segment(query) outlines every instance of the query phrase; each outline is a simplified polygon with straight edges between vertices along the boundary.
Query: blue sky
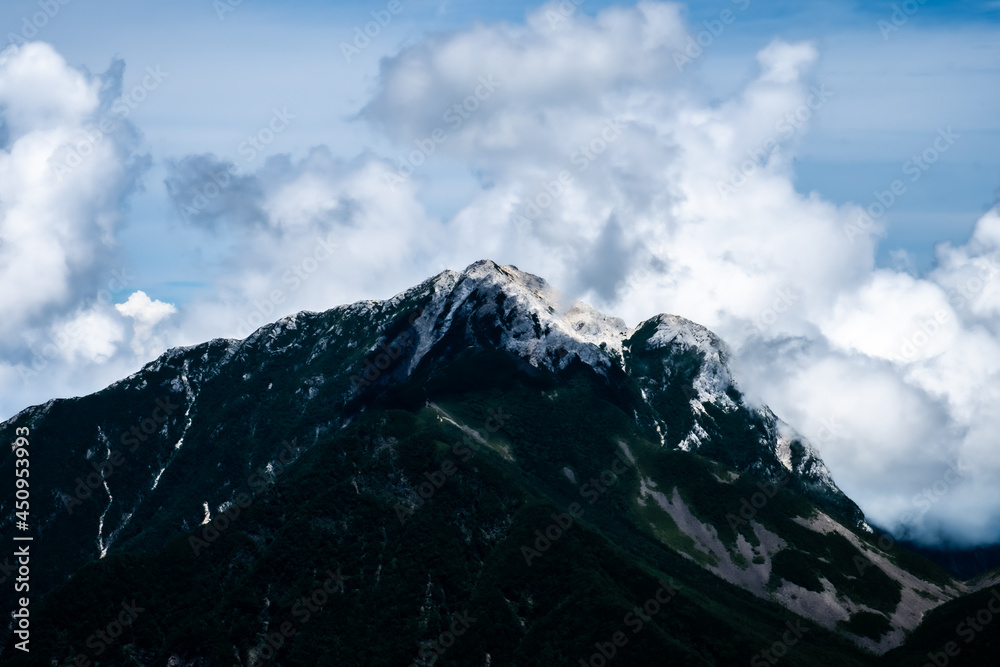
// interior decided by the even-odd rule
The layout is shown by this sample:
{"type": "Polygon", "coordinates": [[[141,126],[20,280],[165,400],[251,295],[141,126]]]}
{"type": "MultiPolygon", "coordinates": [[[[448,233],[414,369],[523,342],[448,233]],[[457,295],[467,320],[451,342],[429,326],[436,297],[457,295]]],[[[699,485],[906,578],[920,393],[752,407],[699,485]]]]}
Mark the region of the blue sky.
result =
{"type": "MultiPolygon", "coordinates": [[[[346,63],[338,47],[387,3],[269,2],[246,0],[227,11],[206,0],[154,3],[71,0],[39,31],[36,38],[51,42],[70,63],[100,73],[116,55],[126,60],[126,85],[140,77],[146,64],[158,64],[171,74],[166,84],[137,109],[132,119],[144,134],[155,164],[145,181],[146,191],[133,199],[129,225],[122,238],[122,261],[139,271],[148,294],[181,303],[210,280],[188,249],[200,239],[177,233],[177,216],[165,202],[162,160],[203,151],[234,158],[242,136],[258,127],[276,105],[295,112],[295,124],[266,151],[303,156],[310,147],[324,143],[346,158],[367,150],[391,156],[393,147],[356,116],[374,85],[380,59],[429,33],[466,28],[475,22],[520,21],[536,3],[431,2],[408,0],[397,18],[351,63],[346,63]]],[[[979,216],[997,200],[1000,183],[1000,122],[997,79],[1000,57],[996,37],[1000,8],[997,2],[927,2],[885,39],[877,21],[892,22],[893,2],[767,2],[755,0],[697,62],[699,86],[722,99],[754,77],[753,54],[774,38],[814,41],[821,55],[813,78],[830,84],[837,96],[817,117],[802,141],[794,182],[801,192],[817,191],[830,201],[866,203],[899,176],[902,163],[932,139],[938,127],[954,126],[963,140],[888,212],[888,233],[879,248],[878,262],[889,266],[895,248],[909,251],[916,271],[928,270],[936,242],[962,242],[979,216]]],[[[475,187],[462,171],[442,169],[441,178],[423,194],[429,205],[444,216],[456,211],[463,198],[448,195],[475,187]]],[[[738,5],[732,2],[688,2],[688,23],[695,29],[738,5]]],[[[38,2],[16,1],[0,5],[0,22],[15,29],[39,10],[38,2]]],[[[579,10],[592,15],[611,3],[586,0],[579,10]]]]}

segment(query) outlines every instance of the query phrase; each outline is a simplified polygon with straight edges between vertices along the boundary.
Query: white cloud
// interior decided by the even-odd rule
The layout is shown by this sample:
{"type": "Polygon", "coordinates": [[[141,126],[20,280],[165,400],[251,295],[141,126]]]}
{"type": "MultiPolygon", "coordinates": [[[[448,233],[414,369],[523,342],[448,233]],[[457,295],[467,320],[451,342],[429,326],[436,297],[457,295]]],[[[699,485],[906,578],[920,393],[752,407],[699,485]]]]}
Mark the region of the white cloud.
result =
{"type": "Polygon", "coordinates": [[[122,315],[133,320],[133,331],[132,348],[135,355],[139,358],[162,351],[165,347],[163,341],[153,333],[155,326],[177,311],[174,305],[157,300],[151,300],[143,291],[139,290],[130,295],[126,302],[115,305],[115,309],[122,315]]]}
{"type": "Polygon", "coordinates": [[[83,369],[90,369],[96,377],[113,379],[99,369],[109,368],[124,337],[119,316],[95,298],[109,273],[116,251],[116,232],[122,226],[122,202],[135,188],[146,161],[135,153],[137,138],[133,128],[125,119],[107,115],[112,98],[120,89],[122,64],[116,60],[105,75],[95,76],[70,66],[52,47],[41,42],[9,47],[0,54],[0,283],[6,287],[0,291],[0,351],[6,360],[5,367],[19,376],[12,394],[1,397],[6,413],[14,401],[45,400],[53,394],[72,392],[83,369]]]}
{"type": "Polygon", "coordinates": [[[78,361],[104,363],[116,353],[118,344],[124,340],[124,331],[120,321],[104,309],[95,308],[79,312],[67,320],[56,323],[51,329],[51,338],[55,343],[61,357],[71,362],[78,361]]]}
{"type": "Polygon", "coordinates": [[[21,47],[13,46],[0,53],[0,102],[4,107],[4,119],[12,135],[22,137],[31,133],[48,131],[77,123],[95,110],[99,102],[97,82],[68,67],[64,59],[45,43],[29,43],[21,47]]]}
{"type": "Polygon", "coordinates": [[[157,300],[151,300],[142,290],[132,293],[125,303],[115,305],[115,309],[124,316],[134,319],[137,324],[151,327],[177,311],[174,305],[157,300]]]}

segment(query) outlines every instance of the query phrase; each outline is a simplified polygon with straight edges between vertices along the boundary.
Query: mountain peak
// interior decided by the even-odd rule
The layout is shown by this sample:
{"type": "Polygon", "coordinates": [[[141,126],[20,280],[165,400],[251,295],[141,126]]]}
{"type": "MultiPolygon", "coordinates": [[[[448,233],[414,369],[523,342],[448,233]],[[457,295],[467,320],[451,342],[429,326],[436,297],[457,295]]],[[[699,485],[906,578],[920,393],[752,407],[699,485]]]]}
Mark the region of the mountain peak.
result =
{"type": "Polygon", "coordinates": [[[729,350],[724,341],[706,327],[681,316],[663,313],[652,317],[650,321],[655,321],[657,326],[657,333],[649,339],[648,344],[654,347],[661,347],[673,344],[678,344],[688,347],[692,347],[704,350],[723,350],[728,356],[729,350]]]}
{"type": "Polygon", "coordinates": [[[471,264],[458,275],[459,279],[503,285],[526,290],[540,299],[552,302],[553,308],[559,301],[559,293],[546,281],[540,277],[523,271],[512,265],[502,265],[492,260],[484,259],[471,264]]]}
{"type": "MultiPolygon", "coordinates": [[[[567,303],[565,298],[542,278],[490,260],[479,260],[460,272],[444,271],[417,290],[431,292],[431,298],[424,306],[415,325],[420,343],[410,365],[414,370],[434,343],[448,332],[456,322],[461,322],[479,332],[490,331],[488,343],[513,352],[535,366],[558,371],[576,358],[596,368],[608,368],[613,357],[621,354],[622,341],[631,331],[622,319],[605,315],[583,303],[567,303]]],[[[411,291],[406,293],[413,296],[419,292],[411,291]]]]}
{"type": "Polygon", "coordinates": [[[416,375],[419,369],[447,362],[461,349],[503,350],[538,369],[557,374],[580,362],[610,383],[635,383],[643,405],[634,407],[636,422],[653,431],[662,446],[721,457],[739,469],[755,469],[774,478],[791,471],[813,487],[818,494],[833,498],[855,525],[863,525],[863,516],[838,489],[816,450],[765,407],[747,403],[729,366],[731,353],[724,341],[706,327],[678,315],[658,314],[633,327],[582,302],[570,302],[542,278],[490,260],[479,260],[460,272],[445,272],[406,295],[427,299],[414,324],[417,344],[406,371],[407,378],[416,375]],[[736,453],[732,444],[731,427],[753,434],[754,443],[736,453]],[[675,407],[684,403],[686,415],[678,419],[675,407]]]}
{"type": "MultiPolygon", "coordinates": [[[[584,303],[572,303],[542,278],[485,259],[458,271],[446,271],[385,301],[362,301],[318,313],[302,312],[262,327],[244,340],[219,340],[172,350],[133,375],[92,396],[52,402],[0,425],[0,435],[12,440],[17,428],[29,427],[34,440],[59,444],[50,457],[61,462],[36,489],[48,539],[75,545],[68,554],[39,555],[40,589],[51,590],[88,561],[111,562],[119,552],[161,549],[175,534],[236,517],[256,493],[274,484],[284,489],[275,502],[296,498],[287,520],[314,545],[343,544],[350,516],[367,526],[384,510],[392,525],[420,508],[414,489],[452,474],[432,456],[470,462],[421,512],[421,522],[439,510],[449,523],[485,509],[497,512],[461,534],[485,536],[485,554],[515,517],[525,522],[510,534],[513,554],[538,527],[525,518],[538,498],[588,497],[588,475],[604,476],[611,460],[630,468],[610,492],[618,500],[588,509],[588,524],[607,526],[616,536],[631,530],[639,545],[662,544],[666,556],[702,566],[723,579],[816,620],[845,620],[859,608],[839,596],[896,609],[895,590],[870,595],[830,560],[863,546],[867,533],[861,512],[837,487],[815,449],[765,407],[746,402],[731,374],[727,345],[707,328],[677,315],[659,314],[633,327],[584,303]],[[477,490],[484,479],[502,480],[503,493],[469,499],[471,510],[452,510],[458,493],[477,490]],[[794,560],[806,557],[834,587],[800,577],[794,560]],[[497,502],[523,483],[523,499],[502,508],[497,502]],[[477,447],[439,449],[458,433],[477,447]],[[764,496],[781,487],[786,494],[769,504],[764,496]],[[308,519],[297,514],[311,504],[319,514],[308,519]],[[831,539],[829,527],[848,537],[831,539]]],[[[213,549],[262,544],[282,530],[248,528],[247,540],[221,540],[213,549]]],[[[898,642],[919,616],[900,619],[882,649],[898,642]]],[[[396,540],[405,545],[425,532],[401,522],[396,540]]],[[[905,610],[933,607],[931,599],[906,592],[905,610]]],[[[263,503],[258,516],[286,518],[263,503]]],[[[377,586],[381,562],[367,564],[377,586]]],[[[952,594],[927,587],[936,601],[952,594]]],[[[884,589],[897,588],[886,576],[880,580],[884,589]]],[[[372,533],[363,542],[392,539],[372,533]]],[[[425,600],[425,587],[412,594],[425,600]]]]}

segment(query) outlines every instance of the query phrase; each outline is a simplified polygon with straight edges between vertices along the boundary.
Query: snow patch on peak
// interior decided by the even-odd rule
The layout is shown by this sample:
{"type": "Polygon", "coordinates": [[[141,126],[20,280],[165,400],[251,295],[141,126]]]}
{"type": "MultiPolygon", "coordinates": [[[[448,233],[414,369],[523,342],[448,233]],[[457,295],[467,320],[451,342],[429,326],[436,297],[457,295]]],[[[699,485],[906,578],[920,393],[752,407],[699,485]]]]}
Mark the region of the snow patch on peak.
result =
{"type": "Polygon", "coordinates": [[[695,422],[691,430],[685,438],[676,445],[682,450],[685,451],[697,450],[702,444],[710,439],[709,435],[699,423],[695,422]]]}
{"type": "Polygon", "coordinates": [[[612,351],[619,355],[622,353],[622,342],[631,335],[632,331],[622,319],[605,315],[587,304],[578,301],[570,307],[562,316],[563,321],[567,324],[581,342],[589,343],[598,347],[604,344],[608,351],[612,351]]]}
{"type": "MultiPolygon", "coordinates": [[[[430,287],[431,297],[418,316],[413,322],[413,328],[416,335],[417,345],[408,367],[407,373],[412,373],[423,358],[438,340],[434,333],[438,322],[448,306],[449,297],[453,294],[459,279],[459,275],[451,271],[445,271],[420,287],[430,287]]],[[[442,331],[447,330],[455,313],[453,309],[447,316],[441,326],[442,331]]]]}
{"type": "Polygon", "coordinates": [[[423,285],[432,292],[431,298],[414,324],[419,342],[410,363],[410,372],[452,325],[456,317],[475,320],[496,311],[496,322],[501,328],[501,346],[523,358],[536,367],[546,367],[553,370],[564,368],[575,357],[597,369],[606,368],[621,355],[622,342],[632,332],[621,319],[604,315],[588,305],[577,302],[564,309],[560,294],[542,279],[511,266],[502,266],[490,260],[482,260],[472,264],[460,273],[445,271],[423,285]]]}
{"type": "Polygon", "coordinates": [[[517,283],[524,287],[537,293],[549,292],[555,294],[550,285],[543,279],[535,275],[521,271],[517,267],[510,265],[506,266],[500,265],[491,260],[480,260],[470,265],[459,275],[463,278],[474,280],[490,279],[495,282],[507,283],[512,282],[517,283]]]}
{"type": "Polygon", "coordinates": [[[817,450],[812,443],[802,436],[791,426],[785,422],[775,417],[777,433],[778,433],[776,454],[783,465],[796,474],[806,478],[811,482],[832,489],[838,489],[832,475],[817,450]],[[791,444],[796,441],[802,446],[804,452],[796,467],[792,459],[791,444]]]}
{"type": "Polygon", "coordinates": [[[729,354],[728,347],[721,339],[705,327],[680,316],[667,314],[662,314],[655,317],[657,328],[656,333],[648,339],[647,346],[654,349],[671,345],[677,345],[683,348],[696,349],[705,353],[706,358],[714,357],[723,363],[729,354]]]}
{"type": "MultiPolygon", "coordinates": [[[[697,376],[693,379],[691,402],[693,408],[697,411],[703,410],[702,404],[711,402],[724,409],[735,409],[738,405],[729,395],[728,390],[739,388],[728,366],[729,348],[720,338],[703,326],[676,315],[662,314],[653,319],[656,323],[656,331],[646,342],[647,348],[654,349],[672,346],[682,350],[693,350],[703,355],[703,361],[697,376]]],[[[696,446],[697,438],[688,437],[687,444],[696,446]]]]}
{"type": "Polygon", "coordinates": [[[779,434],[776,440],[775,453],[779,461],[788,471],[792,472],[793,468],[791,452],[791,439],[783,435],[779,434]]]}
{"type": "Polygon", "coordinates": [[[503,346],[525,358],[534,365],[555,369],[564,367],[575,356],[595,368],[605,368],[611,364],[610,357],[620,357],[624,340],[632,333],[623,320],[603,314],[587,304],[578,301],[563,308],[563,297],[544,280],[511,266],[500,266],[488,259],[473,264],[463,272],[462,279],[473,283],[487,296],[497,299],[504,311],[515,314],[514,320],[507,326],[503,336],[503,346]],[[564,350],[569,354],[559,354],[564,350]]]}

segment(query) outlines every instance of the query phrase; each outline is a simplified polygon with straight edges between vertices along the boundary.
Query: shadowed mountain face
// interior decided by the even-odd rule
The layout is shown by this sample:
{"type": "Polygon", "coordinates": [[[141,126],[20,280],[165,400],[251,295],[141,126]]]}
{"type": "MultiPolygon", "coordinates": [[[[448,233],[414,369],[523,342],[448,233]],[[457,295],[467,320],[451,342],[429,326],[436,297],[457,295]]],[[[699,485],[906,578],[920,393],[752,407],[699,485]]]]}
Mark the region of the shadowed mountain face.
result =
{"type": "MultiPolygon", "coordinates": [[[[0,426],[0,441],[14,441],[15,429],[29,429],[32,450],[33,590],[37,603],[31,656],[6,648],[13,664],[156,664],[208,664],[509,665],[596,664],[615,658],[626,664],[742,664],[784,656],[785,664],[871,664],[877,654],[901,645],[927,611],[970,590],[908,551],[882,551],[858,507],[839,491],[813,447],[767,409],[747,404],[730,373],[726,345],[705,328],[676,316],[658,315],[633,329],[580,303],[566,307],[542,279],[483,260],[460,273],[445,272],[385,302],[366,302],[285,318],[241,341],[222,340],[171,351],[128,378],[94,395],[32,407],[0,426]],[[98,634],[124,614],[120,635],[98,634]]],[[[0,502],[5,529],[15,521],[12,487],[0,502]]]]}

